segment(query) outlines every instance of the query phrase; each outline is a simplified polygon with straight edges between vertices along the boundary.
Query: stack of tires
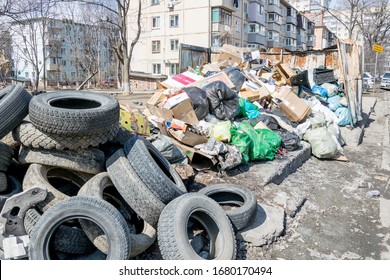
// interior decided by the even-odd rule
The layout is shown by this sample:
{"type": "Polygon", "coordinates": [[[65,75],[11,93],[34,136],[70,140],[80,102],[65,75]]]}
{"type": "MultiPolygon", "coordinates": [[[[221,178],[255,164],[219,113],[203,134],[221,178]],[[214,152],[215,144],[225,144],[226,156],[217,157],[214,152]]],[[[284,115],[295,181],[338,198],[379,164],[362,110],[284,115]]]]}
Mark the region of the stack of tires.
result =
{"type": "MultiPolygon", "coordinates": [[[[143,137],[127,133],[119,129],[119,105],[116,99],[101,94],[69,91],[42,94],[32,98],[25,90],[16,86],[0,92],[0,106],[7,105],[0,112],[1,137],[6,143],[0,142],[0,192],[3,203],[14,194],[37,187],[45,188],[48,194],[44,200],[31,206],[24,214],[23,228],[30,237],[29,259],[117,259],[142,258],[141,254],[157,241],[163,259],[236,259],[235,232],[249,225],[256,208],[256,199],[248,189],[234,185],[222,185],[210,186],[197,193],[188,193],[178,173],[152,144],[143,137]],[[18,99],[18,106],[24,106],[23,110],[7,99],[11,97],[18,99]],[[237,206],[225,211],[222,205],[237,206]],[[11,140],[8,134],[12,131],[11,140]]],[[[14,209],[23,209],[14,204],[14,209]]]]}
{"type": "Polygon", "coordinates": [[[31,96],[28,92],[18,85],[12,85],[0,90],[0,170],[0,209],[2,209],[6,200],[13,195],[22,191],[22,186],[15,176],[12,176],[8,171],[12,163],[12,159],[14,155],[14,151],[11,147],[11,145],[15,144],[9,134],[13,129],[17,127],[22,120],[28,115],[28,108],[31,96]]]}

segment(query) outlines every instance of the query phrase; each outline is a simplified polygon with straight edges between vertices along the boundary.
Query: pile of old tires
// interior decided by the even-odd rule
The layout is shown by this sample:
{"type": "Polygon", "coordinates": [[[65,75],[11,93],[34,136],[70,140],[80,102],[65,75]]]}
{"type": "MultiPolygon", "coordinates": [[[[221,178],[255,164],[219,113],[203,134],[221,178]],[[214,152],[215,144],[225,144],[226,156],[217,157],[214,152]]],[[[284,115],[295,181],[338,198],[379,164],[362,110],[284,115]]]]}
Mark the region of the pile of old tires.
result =
{"type": "MultiPolygon", "coordinates": [[[[22,227],[29,236],[29,259],[110,259],[123,260],[133,258],[142,258],[142,253],[154,244],[157,245],[163,259],[236,259],[235,233],[250,224],[256,208],[256,198],[248,189],[235,185],[219,185],[209,186],[196,193],[189,193],[177,172],[153,145],[144,138],[119,128],[119,105],[116,99],[103,94],[69,91],[47,93],[32,97],[20,86],[11,86],[0,91],[0,207],[2,208],[6,200],[16,194],[37,187],[43,188],[48,192],[45,199],[33,205],[25,212],[22,227]],[[224,209],[223,205],[236,206],[224,209]]],[[[13,209],[24,209],[16,204],[13,209]]]]}

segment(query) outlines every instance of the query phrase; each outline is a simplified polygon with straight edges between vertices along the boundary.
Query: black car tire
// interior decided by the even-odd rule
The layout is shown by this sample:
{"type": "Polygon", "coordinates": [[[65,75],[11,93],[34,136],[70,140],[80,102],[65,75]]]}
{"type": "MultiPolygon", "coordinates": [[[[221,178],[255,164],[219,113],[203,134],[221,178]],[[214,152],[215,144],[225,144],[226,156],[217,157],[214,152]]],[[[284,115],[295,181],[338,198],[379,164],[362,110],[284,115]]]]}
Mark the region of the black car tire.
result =
{"type": "Polygon", "coordinates": [[[177,198],[168,204],[164,209],[161,214],[158,224],[157,232],[158,236],[158,242],[162,257],[166,260],[201,260],[203,258],[195,252],[189,241],[187,226],[191,217],[202,224],[209,237],[210,247],[210,259],[217,260],[234,260],[236,257],[236,244],[235,237],[232,226],[224,211],[219,204],[212,199],[202,194],[194,193],[188,193],[177,198]]]}
{"type": "Polygon", "coordinates": [[[90,148],[82,150],[77,151],[67,150],[52,150],[29,148],[25,146],[22,146],[19,155],[18,159],[20,163],[25,164],[37,163],[39,164],[58,167],[77,171],[92,174],[97,174],[101,172],[105,171],[105,157],[103,152],[95,148],[90,148]]]}
{"type": "Polygon", "coordinates": [[[79,136],[94,135],[109,131],[115,127],[119,127],[119,103],[115,98],[102,94],[89,92],[67,91],[59,92],[46,93],[36,96],[30,101],[29,112],[30,121],[41,131],[54,134],[79,136]]]}
{"type": "Polygon", "coordinates": [[[5,88],[2,92],[0,96],[0,139],[1,139],[15,128],[28,114],[29,107],[29,103],[32,97],[25,89],[18,85],[12,85],[5,88]]]}
{"type": "Polygon", "coordinates": [[[60,202],[49,209],[43,214],[36,224],[30,236],[30,247],[29,252],[31,260],[46,260],[59,258],[51,248],[56,229],[70,219],[87,219],[97,224],[104,231],[108,238],[109,242],[109,248],[107,256],[107,260],[127,260],[130,255],[131,248],[130,233],[127,225],[123,217],[115,207],[103,200],[90,197],[82,197],[76,196],[60,202]]]}
{"type": "Polygon", "coordinates": [[[230,205],[239,206],[239,207],[230,209],[225,211],[231,222],[235,230],[238,231],[243,228],[249,225],[251,219],[256,212],[257,202],[256,198],[252,191],[244,187],[238,185],[232,184],[216,184],[205,187],[198,192],[207,196],[211,198],[221,205],[230,205]]]}

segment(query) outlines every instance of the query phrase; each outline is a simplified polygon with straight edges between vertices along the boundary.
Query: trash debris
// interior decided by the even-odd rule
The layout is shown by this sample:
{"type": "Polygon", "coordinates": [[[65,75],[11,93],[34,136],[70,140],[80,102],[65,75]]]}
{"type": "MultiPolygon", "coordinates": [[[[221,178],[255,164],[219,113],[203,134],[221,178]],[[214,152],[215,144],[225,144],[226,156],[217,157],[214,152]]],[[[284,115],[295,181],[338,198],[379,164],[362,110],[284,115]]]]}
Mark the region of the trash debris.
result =
{"type": "Polygon", "coordinates": [[[367,198],[375,198],[380,196],[380,191],[378,190],[370,190],[372,191],[368,191],[365,196],[367,198]]]}

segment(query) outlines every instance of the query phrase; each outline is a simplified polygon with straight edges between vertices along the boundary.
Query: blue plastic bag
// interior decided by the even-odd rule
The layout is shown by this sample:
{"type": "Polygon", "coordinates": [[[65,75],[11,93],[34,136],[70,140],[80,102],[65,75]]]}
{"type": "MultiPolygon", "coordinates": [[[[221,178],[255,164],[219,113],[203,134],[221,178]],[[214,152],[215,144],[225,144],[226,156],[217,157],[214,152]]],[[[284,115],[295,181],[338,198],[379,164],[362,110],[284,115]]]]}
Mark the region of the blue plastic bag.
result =
{"type": "Polygon", "coordinates": [[[345,126],[350,124],[351,122],[351,117],[348,108],[342,107],[340,108],[338,108],[335,112],[335,114],[338,120],[338,125],[341,126],[345,126]]]}
{"type": "Polygon", "coordinates": [[[312,88],[312,92],[315,94],[317,94],[323,97],[323,98],[327,98],[328,97],[328,93],[326,89],[321,87],[322,86],[314,85],[312,88]]]}
{"type": "Polygon", "coordinates": [[[259,108],[247,99],[240,98],[239,101],[241,113],[244,117],[248,117],[250,119],[254,119],[259,116],[260,116],[259,108]]]}
{"type": "Polygon", "coordinates": [[[337,95],[336,96],[330,97],[327,99],[328,104],[328,108],[334,112],[339,108],[342,107],[342,106],[339,101],[340,101],[341,97],[337,95]]]}

